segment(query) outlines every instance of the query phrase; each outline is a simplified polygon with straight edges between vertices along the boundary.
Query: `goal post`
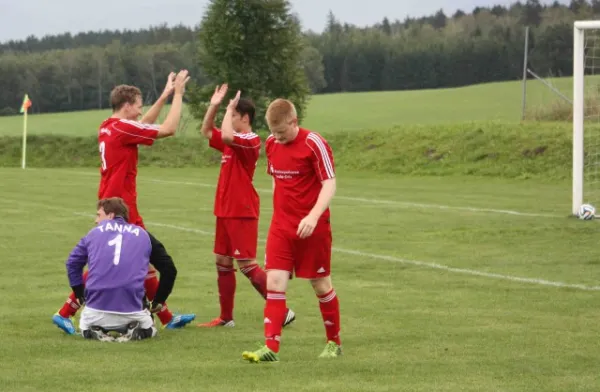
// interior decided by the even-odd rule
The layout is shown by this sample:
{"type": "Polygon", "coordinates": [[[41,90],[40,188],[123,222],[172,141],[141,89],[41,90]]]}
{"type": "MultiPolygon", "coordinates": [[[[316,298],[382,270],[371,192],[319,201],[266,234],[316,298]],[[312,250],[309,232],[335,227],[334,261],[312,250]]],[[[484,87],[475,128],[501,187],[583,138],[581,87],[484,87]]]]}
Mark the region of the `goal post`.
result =
{"type": "MultiPolygon", "coordinates": [[[[599,151],[590,151],[597,147],[596,145],[586,146],[586,140],[587,136],[585,130],[586,108],[586,93],[586,69],[588,74],[593,75],[597,70],[600,75],[600,20],[593,21],[574,21],[573,52],[573,138],[572,197],[572,213],[576,215],[580,206],[585,202],[596,202],[600,200],[589,199],[592,195],[584,194],[584,188],[593,187],[596,181],[600,180],[599,161],[594,161],[598,158],[599,151]],[[594,176],[588,179],[585,171],[594,171],[588,175],[594,176]],[[591,162],[586,162],[586,153],[591,162]]],[[[597,115],[598,109],[589,111],[597,115]]],[[[598,101],[590,100],[592,104],[598,101]]],[[[599,91],[593,90],[596,95],[599,91]]]]}

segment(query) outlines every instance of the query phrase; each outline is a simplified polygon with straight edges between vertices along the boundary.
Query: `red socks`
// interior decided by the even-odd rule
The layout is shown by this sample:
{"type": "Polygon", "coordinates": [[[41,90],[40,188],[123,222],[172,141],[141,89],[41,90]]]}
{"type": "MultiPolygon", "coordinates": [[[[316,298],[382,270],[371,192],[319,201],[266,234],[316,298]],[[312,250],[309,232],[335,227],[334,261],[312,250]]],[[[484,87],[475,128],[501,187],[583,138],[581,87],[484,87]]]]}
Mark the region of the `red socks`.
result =
{"type": "Polygon", "coordinates": [[[323,295],[318,296],[320,307],[320,309],[324,323],[327,339],[329,341],[334,341],[336,344],[341,345],[339,334],[340,332],[340,317],[339,300],[333,288],[331,291],[323,295]]]}
{"type": "MultiPolygon", "coordinates": [[[[80,306],[74,293],[72,291],[68,298],[64,304],[58,312],[61,317],[67,318],[75,316],[80,306]]],[[[83,281],[85,284],[88,274],[87,269],[83,274],[83,281]]]]}
{"type": "MultiPolygon", "coordinates": [[[[156,270],[149,270],[145,280],[144,285],[146,293],[146,296],[150,302],[155,298],[158,288],[159,284],[159,280],[156,275],[156,270]]],[[[156,313],[162,324],[165,325],[169,323],[172,319],[173,315],[168,308],[166,303],[162,303],[163,307],[162,310],[156,313]]]]}
{"type": "Polygon", "coordinates": [[[253,286],[258,292],[262,297],[266,299],[267,295],[266,283],[267,277],[266,273],[259,265],[255,263],[241,269],[241,272],[248,278],[253,286]]]}
{"type": "MultiPolygon", "coordinates": [[[[236,281],[235,268],[217,263],[216,265],[218,276],[217,280],[221,312],[220,319],[227,321],[233,320],[233,314],[236,286],[236,281]]],[[[266,272],[257,264],[252,264],[240,269],[242,273],[247,277],[253,286],[259,293],[265,300],[267,296],[266,283],[266,272]]]]}
{"type": "Polygon", "coordinates": [[[283,321],[284,321],[287,309],[285,292],[267,291],[266,305],[264,311],[264,331],[266,344],[268,348],[277,353],[279,350],[282,326],[283,321]]]}
{"type": "Polygon", "coordinates": [[[227,321],[233,320],[233,312],[236,284],[235,268],[223,265],[216,263],[218,277],[217,282],[218,284],[219,298],[221,310],[220,319],[227,321]]]}
{"type": "MultiPolygon", "coordinates": [[[[281,336],[282,326],[287,310],[285,292],[268,291],[264,313],[264,325],[265,343],[270,350],[277,353],[279,351],[281,336]]],[[[340,335],[340,316],[339,301],[334,289],[325,294],[317,296],[319,300],[320,308],[326,331],[327,341],[334,341],[336,344],[341,345],[340,335]]]]}

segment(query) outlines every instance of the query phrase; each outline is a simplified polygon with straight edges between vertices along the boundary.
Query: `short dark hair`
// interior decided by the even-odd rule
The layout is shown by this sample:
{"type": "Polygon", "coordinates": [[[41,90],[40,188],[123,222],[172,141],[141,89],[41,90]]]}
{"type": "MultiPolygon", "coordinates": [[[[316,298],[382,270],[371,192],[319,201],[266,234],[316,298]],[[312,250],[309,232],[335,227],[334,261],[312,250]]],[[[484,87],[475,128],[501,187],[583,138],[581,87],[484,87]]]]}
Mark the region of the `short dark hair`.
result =
{"type": "Polygon", "coordinates": [[[239,113],[242,118],[244,115],[248,115],[249,120],[249,124],[252,125],[254,120],[255,114],[255,110],[256,112],[255,106],[252,100],[248,99],[241,98],[238,102],[238,103],[235,110],[239,113]]]}
{"type": "Polygon", "coordinates": [[[137,97],[143,97],[140,89],[134,86],[126,85],[119,85],[114,88],[111,92],[110,97],[110,103],[113,111],[117,111],[121,109],[126,103],[133,104],[136,102],[137,97]]]}
{"type": "Polygon", "coordinates": [[[117,197],[108,198],[99,200],[97,204],[97,209],[102,208],[106,214],[114,213],[115,217],[121,217],[127,221],[129,220],[129,211],[128,207],[122,198],[117,197]]]}

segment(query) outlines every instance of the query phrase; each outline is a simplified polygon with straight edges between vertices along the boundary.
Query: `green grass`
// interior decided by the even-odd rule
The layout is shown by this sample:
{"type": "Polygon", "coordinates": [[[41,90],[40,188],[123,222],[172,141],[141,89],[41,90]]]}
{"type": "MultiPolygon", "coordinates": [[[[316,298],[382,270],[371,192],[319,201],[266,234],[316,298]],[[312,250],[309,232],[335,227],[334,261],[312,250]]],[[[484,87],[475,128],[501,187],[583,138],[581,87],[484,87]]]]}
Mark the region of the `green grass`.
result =
{"type": "MultiPolygon", "coordinates": [[[[338,132],[386,128],[409,124],[439,124],[481,121],[498,121],[517,123],[521,118],[521,108],[522,86],[520,81],[493,83],[449,89],[333,94],[313,96],[307,110],[307,116],[303,124],[310,129],[327,134],[338,132]]],[[[97,131],[98,125],[111,114],[109,110],[97,110],[70,113],[40,114],[28,116],[28,133],[33,134],[61,134],[77,136],[94,135],[97,131]]],[[[528,108],[535,108],[541,105],[549,105],[558,99],[556,95],[538,81],[528,81],[528,108]]],[[[0,135],[22,135],[22,116],[0,117],[0,135]]],[[[557,78],[549,80],[567,96],[572,96],[572,78],[557,78]]],[[[197,136],[198,122],[184,112],[184,117],[189,119],[181,134],[197,136]]]]}
{"type": "MultiPolygon", "coordinates": [[[[380,130],[365,130],[361,132],[339,132],[325,135],[333,149],[337,167],[376,173],[392,173],[406,175],[471,175],[516,178],[542,178],[548,181],[569,178],[571,174],[572,129],[568,124],[510,124],[490,122],[486,123],[467,123],[455,125],[409,125],[380,130]]],[[[94,135],[81,138],[65,136],[40,135],[31,137],[28,142],[28,166],[33,167],[98,167],[97,139],[94,135]]],[[[208,148],[206,140],[198,138],[172,138],[158,141],[150,148],[140,146],[140,165],[166,167],[214,167],[220,163],[220,153],[208,148]]],[[[21,166],[21,139],[17,137],[0,137],[0,166],[21,166]]]]}
{"type": "MultiPolygon", "coordinates": [[[[324,333],[316,300],[307,282],[293,279],[288,293],[289,303],[298,314],[298,321],[283,333],[281,364],[248,365],[241,361],[241,351],[254,348],[262,335],[262,300],[238,272],[235,329],[163,331],[156,341],[116,345],[88,341],[61,333],[49,320],[68,294],[64,261],[74,244],[93,225],[92,218],[74,214],[93,214],[98,180],[96,170],[43,169],[39,170],[0,169],[3,224],[0,228],[3,272],[0,278],[0,344],[4,358],[0,373],[3,391],[75,390],[83,386],[90,391],[191,390],[392,391],[594,391],[600,385],[597,364],[600,360],[598,292],[479,276],[467,273],[482,272],[592,286],[598,286],[600,250],[597,246],[597,221],[586,222],[566,218],[570,210],[569,181],[543,182],[470,177],[402,177],[386,174],[373,175],[344,170],[338,172],[339,190],[332,207],[334,235],[333,280],[341,302],[344,357],[327,363],[315,359],[324,345],[324,333]],[[477,209],[509,210],[550,216],[514,215],[477,209]],[[433,263],[416,265],[402,260],[433,263]],[[449,271],[441,266],[464,269],[449,271]]],[[[139,206],[150,230],[163,241],[173,255],[180,272],[169,307],[198,313],[198,322],[212,318],[218,311],[212,244],[214,221],[212,214],[216,169],[172,169],[140,168],[139,206]]],[[[264,240],[271,212],[270,180],[259,167],[256,178],[262,201],[260,236],[264,240]]],[[[263,256],[264,242],[259,243],[259,259],[263,256]]]]}
{"type": "MultiPolygon", "coordinates": [[[[4,362],[0,369],[1,391],[24,391],[86,389],[92,391],[182,390],[399,391],[594,391],[600,383],[596,364],[600,361],[598,292],[600,248],[596,247],[598,223],[570,219],[571,128],[569,124],[520,123],[521,89],[519,81],[441,90],[322,95],[312,99],[304,125],[325,135],[334,149],[339,187],[333,206],[334,248],[334,284],[341,300],[344,357],[327,363],[316,359],[325,342],[317,302],[307,282],[293,279],[288,292],[289,304],[298,314],[298,321],[283,333],[281,363],[271,366],[242,364],[241,351],[255,348],[262,335],[262,300],[238,272],[235,330],[203,330],[192,327],[179,331],[163,331],[157,340],[123,345],[95,343],[64,334],[51,324],[51,316],[69,294],[64,262],[75,243],[92,225],[98,182],[96,128],[109,112],[97,111],[29,116],[28,164],[35,169],[5,168],[20,165],[22,116],[0,118],[0,173],[2,274],[0,278],[0,341],[4,362]]],[[[169,302],[171,309],[197,312],[199,322],[216,316],[218,307],[212,246],[214,225],[212,212],[219,157],[199,138],[177,137],[140,150],[139,206],[149,229],[164,242],[179,267],[178,281],[169,302]]],[[[261,196],[259,260],[264,256],[264,240],[272,211],[270,185],[261,157],[254,180],[261,196]]],[[[540,105],[557,98],[538,82],[529,82],[529,104],[540,105]]],[[[569,96],[571,79],[558,79],[554,83],[569,96]]],[[[184,136],[196,134],[197,122],[186,127],[184,136]]]]}

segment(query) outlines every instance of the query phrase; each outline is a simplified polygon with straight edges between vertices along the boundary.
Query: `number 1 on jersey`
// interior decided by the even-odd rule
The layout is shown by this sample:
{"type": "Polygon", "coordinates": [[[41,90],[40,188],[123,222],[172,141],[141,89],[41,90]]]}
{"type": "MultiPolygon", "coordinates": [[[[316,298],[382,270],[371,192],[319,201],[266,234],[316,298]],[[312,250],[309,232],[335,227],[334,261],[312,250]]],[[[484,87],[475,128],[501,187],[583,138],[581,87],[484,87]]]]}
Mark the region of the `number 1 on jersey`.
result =
{"type": "Polygon", "coordinates": [[[113,246],[115,246],[114,256],[113,261],[114,265],[118,265],[120,261],[123,234],[118,234],[116,237],[109,241],[108,240],[108,245],[112,247],[113,246]]]}
{"type": "Polygon", "coordinates": [[[101,160],[102,170],[106,170],[107,169],[107,165],[105,155],[105,143],[104,141],[99,144],[99,149],[101,156],[101,160]]]}

